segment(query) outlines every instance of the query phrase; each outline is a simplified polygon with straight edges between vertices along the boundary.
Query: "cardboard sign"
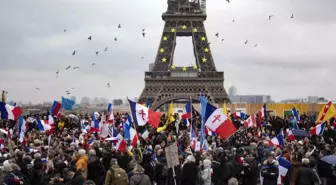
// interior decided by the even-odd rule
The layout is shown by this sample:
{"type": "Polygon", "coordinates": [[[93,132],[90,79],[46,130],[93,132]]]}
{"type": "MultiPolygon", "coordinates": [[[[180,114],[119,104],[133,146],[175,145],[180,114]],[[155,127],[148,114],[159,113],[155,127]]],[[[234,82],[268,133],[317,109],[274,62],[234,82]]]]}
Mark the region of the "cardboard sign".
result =
{"type": "Polygon", "coordinates": [[[176,166],[180,164],[179,161],[178,150],[177,145],[178,144],[174,143],[166,147],[165,148],[165,157],[166,155],[167,164],[168,168],[171,168],[176,166]]]}

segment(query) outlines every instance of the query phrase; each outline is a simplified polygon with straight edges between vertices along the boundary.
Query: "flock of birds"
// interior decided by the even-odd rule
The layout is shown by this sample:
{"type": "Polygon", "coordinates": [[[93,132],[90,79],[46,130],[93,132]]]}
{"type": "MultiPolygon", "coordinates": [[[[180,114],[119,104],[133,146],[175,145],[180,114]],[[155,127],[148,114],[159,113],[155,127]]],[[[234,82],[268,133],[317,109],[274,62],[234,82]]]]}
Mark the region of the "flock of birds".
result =
{"type": "MultiPolygon", "coordinates": [[[[142,33],[143,39],[146,35],[146,33],[145,31],[146,29],[142,29],[142,33]]],[[[71,69],[75,70],[81,68],[78,66],[76,66],[71,69]]],[[[93,38],[91,35],[87,38],[90,42],[93,38]]],[[[58,78],[58,76],[60,72],[61,71],[57,70],[56,75],[57,75],[56,78],[58,78]]],[[[269,15],[268,17],[270,21],[274,15],[269,15]]],[[[110,83],[108,83],[107,82],[106,87],[111,88],[110,83]]],[[[219,37],[219,32],[218,31],[215,35],[218,39],[219,37]]],[[[65,70],[69,70],[71,67],[72,66],[67,66],[65,69],[65,70]]],[[[75,49],[72,53],[73,56],[76,55],[76,51],[75,49]]],[[[97,63],[92,63],[91,65],[93,68],[96,64],[97,63]]],[[[100,51],[96,51],[95,54],[98,55],[99,55],[100,51]]],[[[66,93],[68,95],[72,94],[67,90],[66,93]]],[[[294,18],[294,14],[292,14],[290,18],[292,19],[294,18]]],[[[114,41],[118,41],[118,38],[116,37],[115,36],[114,41]]],[[[249,40],[246,40],[245,43],[245,45],[248,44],[249,40]]],[[[118,28],[120,29],[121,28],[121,24],[118,24],[118,28]]],[[[108,49],[106,46],[104,50],[106,52],[108,49]]],[[[258,45],[259,44],[255,44],[254,47],[257,47],[258,45]]],[[[37,90],[42,90],[39,88],[34,88],[37,90]]],[[[225,0],[229,3],[230,3],[230,0],[225,0]]],[[[64,28],[64,32],[67,32],[66,28],[65,30],[64,28]]],[[[223,42],[224,40],[222,37],[221,41],[223,42]]],[[[144,59],[144,57],[141,57],[141,59],[144,59]]],[[[234,22],[235,22],[235,20],[231,21],[234,22]]],[[[75,89],[73,88],[72,88],[73,90],[75,89]]],[[[209,42],[208,44],[210,44],[209,42]]]]}

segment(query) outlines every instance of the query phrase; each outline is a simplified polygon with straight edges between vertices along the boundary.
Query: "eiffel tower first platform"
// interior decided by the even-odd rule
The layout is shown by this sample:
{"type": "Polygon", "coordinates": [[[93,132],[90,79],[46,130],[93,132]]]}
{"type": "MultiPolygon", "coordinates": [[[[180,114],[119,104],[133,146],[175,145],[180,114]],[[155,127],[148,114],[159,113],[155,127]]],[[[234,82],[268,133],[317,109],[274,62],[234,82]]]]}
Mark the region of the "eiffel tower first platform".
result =
{"type": "Polygon", "coordinates": [[[145,72],[145,87],[138,101],[143,103],[147,98],[151,105],[151,108],[155,110],[165,104],[178,99],[192,99],[199,102],[200,93],[204,96],[212,103],[222,104],[230,101],[223,85],[224,81],[224,73],[217,71],[211,52],[204,25],[207,16],[205,10],[205,0],[203,5],[199,0],[194,0],[194,2],[189,2],[189,0],[168,0],[168,7],[166,12],[162,14],[162,18],[165,22],[165,25],[156,57],[152,70],[145,72]],[[175,66],[173,59],[176,42],[176,37],[192,37],[193,47],[196,62],[194,66],[175,66]]]}

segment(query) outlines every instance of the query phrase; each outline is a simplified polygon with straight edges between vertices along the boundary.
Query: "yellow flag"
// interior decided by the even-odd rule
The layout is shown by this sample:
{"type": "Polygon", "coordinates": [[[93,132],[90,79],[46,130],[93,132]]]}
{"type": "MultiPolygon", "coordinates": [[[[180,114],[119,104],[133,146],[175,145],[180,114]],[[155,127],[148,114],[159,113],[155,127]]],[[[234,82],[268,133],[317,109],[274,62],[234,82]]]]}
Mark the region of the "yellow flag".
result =
{"type": "Polygon", "coordinates": [[[320,112],[316,120],[316,124],[321,124],[325,122],[331,118],[335,116],[336,116],[336,110],[331,101],[330,100],[320,112]]]}
{"type": "Polygon", "coordinates": [[[227,107],[226,103],[224,103],[223,108],[223,112],[226,116],[228,114],[227,111],[227,107]]]}
{"type": "Polygon", "coordinates": [[[169,106],[168,115],[168,123],[174,122],[175,121],[173,111],[173,106],[172,102],[169,106]]]}

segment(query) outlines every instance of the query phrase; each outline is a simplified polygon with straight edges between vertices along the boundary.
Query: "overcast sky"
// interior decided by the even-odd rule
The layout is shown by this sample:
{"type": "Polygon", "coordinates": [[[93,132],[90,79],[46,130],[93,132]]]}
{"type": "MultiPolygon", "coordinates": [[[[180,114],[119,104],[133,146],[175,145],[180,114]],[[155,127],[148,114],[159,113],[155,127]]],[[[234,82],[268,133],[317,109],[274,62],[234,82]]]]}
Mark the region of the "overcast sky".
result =
{"type": "MultiPolygon", "coordinates": [[[[0,88],[9,91],[8,99],[26,102],[52,101],[66,95],[64,91],[68,90],[79,99],[84,96],[115,98],[138,97],[144,86],[144,71],[148,70],[148,64],[154,61],[164,24],[160,16],[167,8],[167,0],[2,0],[0,8],[0,88]],[[145,27],[147,36],[142,38],[141,31],[145,27]],[[87,40],[87,36],[92,36],[92,41],[87,40]],[[72,56],[73,49],[77,51],[76,55],[72,56]],[[106,87],[107,82],[111,84],[111,88],[106,87]],[[95,55],[95,51],[100,51],[99,56],[95,55]],[[117,42],[113,41],[115,37],[119,38],[117,42]],[[56,70],[60,71],[57,79],[56,70]],[[119,22],[123,28],[118,29],[119,22]],[[108,46],[108,52],[103,50],[108,46]],[[37,92],[36,87],[42,89],[37,92]],[[76,65],[79,69],[73,70],[76,65]],[[92,67],[92,62],[97,65],[92,67]],[[65,70],[70,65],[71,69],[65,70]]],[[[302,98],[310,95],[323,96],[329,99],[336,99],[335,69],[336,65],[336,21],[336,0],[231,0],[230,4],[223,0],[207,0],[207,17],[205,24],[211,46],[211,50],[218,70],[224,72],[226,89],[230,85],[236,85],[239,94],[262,94],[271,95],[274,100],[280,100],[286,98],[302,98]],[[273,15],[272,20],[268,20],[268,15],[273,15]],[[214,36],[218,31],[220,39],[214,36]],[[243,43],[249,39],[248,45],[243,43]],[[293,12],[294,19],[290,18],[293,12]]],[[[179,66],[190,65],[195,61],[192,52],[192,45],[186,37],[178,41],[175,59],[179,66]]]]}

